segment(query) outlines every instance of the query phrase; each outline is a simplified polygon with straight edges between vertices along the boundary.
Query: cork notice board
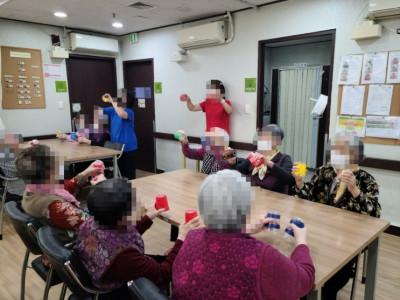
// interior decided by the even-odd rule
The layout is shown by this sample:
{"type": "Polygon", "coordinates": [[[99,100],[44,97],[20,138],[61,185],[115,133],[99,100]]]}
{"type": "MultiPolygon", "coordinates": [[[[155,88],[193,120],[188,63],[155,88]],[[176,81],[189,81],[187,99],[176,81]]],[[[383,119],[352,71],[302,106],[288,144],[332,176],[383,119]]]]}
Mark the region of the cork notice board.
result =
{"type": "Polygon", "coordinates": [[[1,74],[2,96],[2,109],[22,109],[45,108],[45,99],[41,50],[33,49],[10,47],[1,46],[1,74]]]}

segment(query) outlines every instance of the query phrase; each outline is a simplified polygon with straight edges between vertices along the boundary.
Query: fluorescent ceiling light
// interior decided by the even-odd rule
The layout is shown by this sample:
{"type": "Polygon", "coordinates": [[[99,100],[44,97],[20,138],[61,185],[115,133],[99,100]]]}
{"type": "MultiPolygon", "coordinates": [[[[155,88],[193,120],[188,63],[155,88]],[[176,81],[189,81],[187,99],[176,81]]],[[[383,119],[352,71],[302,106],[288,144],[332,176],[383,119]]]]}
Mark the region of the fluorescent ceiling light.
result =
{"type": "Polygon", "coordinates": [[[67,14],[63,12],[56,12],[55,11],[54,16],[61,18],[63,18],[67,17],[67,14]]]}

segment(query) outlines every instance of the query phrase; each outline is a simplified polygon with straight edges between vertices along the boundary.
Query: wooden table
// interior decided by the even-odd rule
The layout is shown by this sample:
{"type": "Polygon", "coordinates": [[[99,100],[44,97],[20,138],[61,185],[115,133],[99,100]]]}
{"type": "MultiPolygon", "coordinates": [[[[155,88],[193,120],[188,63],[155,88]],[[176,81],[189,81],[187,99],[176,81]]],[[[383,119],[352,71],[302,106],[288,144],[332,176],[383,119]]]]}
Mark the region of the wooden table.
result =
{"type": "Polygon", "coordinates": [[[47,139],[45,140],[40,140],[41,144],[47,145],[54,151],[64,158],[64,162],[71,163],[76,163],[88,161],[93,161],[98,159],[113,158],[113,176],[117,178],[117,156],[122,152],[117,150],[97,146],[93,146],[86,144],[80,144],[76,142],[69,142],[65,140],[53,139],[47,139]]]}
{"type": "MultiPolygon", "coordinates": [[[[388,221],[347,211],[321,204],[258,188],[254,188],[256,192],[256,198],[252,219],[266,214],[268,210],[278,210],[281,214],[281,229],[282,233],[292,216],[298,216],[304,220],[307,228],[307,241],[316,270],[314,286],[307,299],[321,299],[321,288],[327,280],[331,277],[343,266],[368,246],[367,274],[365,288],[365,299],[374,299],[379,236],[389,225],[388,221]]],[[[137,191],[138,198],[147,205],[153,204],[157,195],[162,193],[167,195],[170,211],[162,217],[163,220],[177,226],[184,221],[184,213],[187,208],[198,208],[197,198],[200,185],[207,175],[185,169],[174,171],[142,178],[130,181],[137,191]]],[[[288,256],[292,250],[282,238],[267,231],[264,231],[253,236],[262,241],[268,242],[288,256]]]]}

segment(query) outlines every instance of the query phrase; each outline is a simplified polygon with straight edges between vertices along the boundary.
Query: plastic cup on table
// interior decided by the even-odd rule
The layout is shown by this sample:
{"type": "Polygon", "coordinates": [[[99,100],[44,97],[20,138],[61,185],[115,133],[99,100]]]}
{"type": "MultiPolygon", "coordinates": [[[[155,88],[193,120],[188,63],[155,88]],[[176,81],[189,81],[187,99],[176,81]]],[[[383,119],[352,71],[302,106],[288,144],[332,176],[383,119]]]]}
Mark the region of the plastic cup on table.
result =
{"type": "Polygon", "coordinates": [[[194,218],[197,217],[198,213],[197,215],[197,210],[193,209],[188,209],[187,211],[186,209],[185,216],[185,223],[187,223],[194,218]]]}
{"type": "Polygon", "coordinates": [[[167,211],[169,210],[168,199],[167,201],[167,196],[163,194],[159,194],[156,198],[155,207],[158,210],[164,208],[166,212],[167,211]]]}
{"type": "Polygon", "coordinates": [[[76,140],[77,139],[77,135],[76,132],[71,132],[71,138],[72,140],[76,140]]]}

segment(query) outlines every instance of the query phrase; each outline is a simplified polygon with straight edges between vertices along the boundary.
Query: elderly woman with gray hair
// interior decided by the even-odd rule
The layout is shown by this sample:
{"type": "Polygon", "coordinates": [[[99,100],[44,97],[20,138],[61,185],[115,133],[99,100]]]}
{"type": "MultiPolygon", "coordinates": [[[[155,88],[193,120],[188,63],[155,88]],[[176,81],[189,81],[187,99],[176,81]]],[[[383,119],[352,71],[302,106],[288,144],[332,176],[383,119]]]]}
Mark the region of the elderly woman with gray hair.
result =
{"type": "Polygon", "coordinates": [[[306,242],[306,228],[301,229],[293,224],[289,225],[294,231],[296,243],[296,247],[289,259],[270,245],[250,237],[249,233],[255,233],[261,230],[264,224],[274,221],[268,218],[261,220],[256,224],[250,224],[250,216],[252,204],[254,197],[250,183],[235,170],[223,170],[206,178],[200,189],[198,198],[201,215],[205,224],[205,228],[193,230],[189,233],[174,262],[173,269],[173,283],[174,287],[172,299],[277,299],[281,300],[292,299],[297,299],[307,294],[314,282],[315,276],[315,271],[306,242]]]}
{"type": "Polygon", "coordinates": [[[250,154],[252,155],[251,162],[249,158],[244,159],[239,157],[237,160],[236,169],[243,174],[250,177],[252,185],[261,187],[261,188],[287,194],[289,190],[289,184],[294,183],[294,179],[291,173],[293,164],[290,156],[279,151],[278,148],[281,144],[284,137],[284,132],[277,124],[270,124],[265,126],[260,130],[256,132],[254,142],[257,146],[257,152],[250,154]],[[258,164],[254,162],[259,162],[258,164]]]}

